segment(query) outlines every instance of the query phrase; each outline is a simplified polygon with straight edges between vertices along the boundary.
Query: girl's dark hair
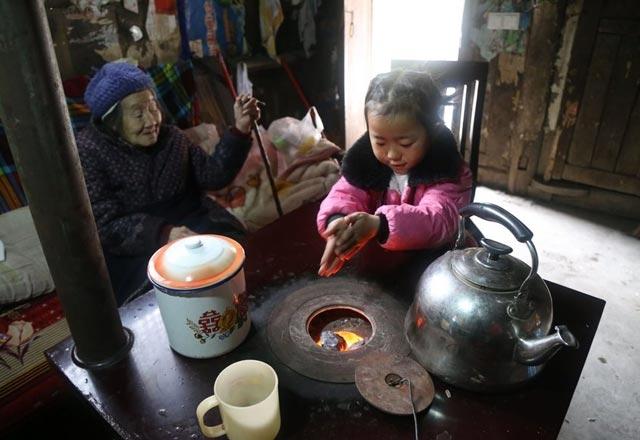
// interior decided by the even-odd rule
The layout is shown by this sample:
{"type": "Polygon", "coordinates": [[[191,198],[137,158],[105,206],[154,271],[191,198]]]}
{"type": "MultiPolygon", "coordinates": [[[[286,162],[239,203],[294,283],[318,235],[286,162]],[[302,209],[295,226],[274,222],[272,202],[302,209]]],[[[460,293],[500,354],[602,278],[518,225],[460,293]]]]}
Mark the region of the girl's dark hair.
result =
{"type": "Polygon", "coordinates": [[[365,121],[370,113],[374,113],[383,116],[403,114],[415,117],[427,130],[428,134],[432,135],[432,128],[440,122],[439,109],[442,103],[442,97],[430,74],[426,72],[399,69],[378,75],[371,80],[365,99],[365,121]]]}

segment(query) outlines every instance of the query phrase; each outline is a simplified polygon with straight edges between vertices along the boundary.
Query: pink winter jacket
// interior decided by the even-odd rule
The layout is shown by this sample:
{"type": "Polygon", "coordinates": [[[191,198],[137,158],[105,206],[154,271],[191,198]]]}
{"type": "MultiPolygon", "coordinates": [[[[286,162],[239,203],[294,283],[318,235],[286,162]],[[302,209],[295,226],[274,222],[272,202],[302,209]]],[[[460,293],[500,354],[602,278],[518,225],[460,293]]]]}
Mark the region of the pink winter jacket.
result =
{"type": "Polygon", "coordinates": [[[390,250],[407,250],[439,247],[454,239],[458,226],[458,210],[470,202],[473,182],[472,174],[468,166],[460,157],[451,132],[446,128],[432,140],[430,150],[423,161],[410,172],[408,185],[402,194],[388,188],[392,171],[376,160],[367,134],[360,138],[348,152],[343,161],[342,176],[321,204],[317,217],[318,231],[323,234],[331,217],[361,211],[381,216],[383,223],[385,219],[388,227],[388,237],[379,245],[390,250]]]}

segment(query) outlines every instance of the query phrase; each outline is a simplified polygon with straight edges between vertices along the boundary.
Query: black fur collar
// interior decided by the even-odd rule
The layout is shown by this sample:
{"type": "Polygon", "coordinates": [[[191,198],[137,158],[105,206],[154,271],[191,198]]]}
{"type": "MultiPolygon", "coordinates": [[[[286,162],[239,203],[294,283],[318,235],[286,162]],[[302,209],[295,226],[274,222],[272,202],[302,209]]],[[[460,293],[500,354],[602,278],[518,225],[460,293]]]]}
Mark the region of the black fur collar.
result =
{"type": "MultiPolygon", "coordinates": [[[[446,126],[441,125],[435,128],[435,135],[431,139],[431,146],[428,152],[420,163],[410,171],[408,184],[411,188],[421,184],[428,184],[443,181],[456,179],[459,171],[462,160],[452,133],[446,126]]],[[[342,163],[342,174],[349,183],[361,189],[383,191],[387,189],[392,175],[392,170],[378,161],[374,156],[368,133],[367,131],[347,152],[342,163]]]]}

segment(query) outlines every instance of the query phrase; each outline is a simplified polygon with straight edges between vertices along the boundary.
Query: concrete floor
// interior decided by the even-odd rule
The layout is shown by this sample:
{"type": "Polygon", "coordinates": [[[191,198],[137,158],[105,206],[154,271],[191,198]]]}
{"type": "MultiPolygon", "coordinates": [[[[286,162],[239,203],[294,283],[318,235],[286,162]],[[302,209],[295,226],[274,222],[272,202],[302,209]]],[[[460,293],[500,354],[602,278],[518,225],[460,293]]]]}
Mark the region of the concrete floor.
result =
{"type": "MultiPolygon", "coordinates": [[[[639,440],[640,436],[640,241],[631,235],[639,222],[587,211],[526,199],[479,186],[474,201],[494,203],[506,209],[526,224],[534,233],[533,241],[539,253],[539,273],[544,278],[605,300],[606,304],[601,321],[562,429],[558,438],[562,440],[609,440],[639,440]]],[[[486,236],[514,247],[514,256],[529,263],[530,259],[527,248],[516,241],[507,230],[500,225],[478,219],[474,221],[486,236]]]]}

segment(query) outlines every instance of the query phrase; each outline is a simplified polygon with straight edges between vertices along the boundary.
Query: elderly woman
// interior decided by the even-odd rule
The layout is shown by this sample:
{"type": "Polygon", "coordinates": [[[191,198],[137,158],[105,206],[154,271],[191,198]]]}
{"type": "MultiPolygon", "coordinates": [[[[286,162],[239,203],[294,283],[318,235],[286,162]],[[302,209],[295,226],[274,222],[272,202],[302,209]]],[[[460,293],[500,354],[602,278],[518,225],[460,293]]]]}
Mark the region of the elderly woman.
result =
{"type": "Polygon", "coordinates": [[[197,233],[215,233],[241,239],[245,232],[242,223],[202,193],[206,190],[216,190],[227,186],[240,170],[251,147],[251,124],[261,116],[256,99],[244,96],[238,97],[234,104],[235,126],[226,131],[212,156],[191,142],[177,127],[162,124],[162,112],[154,92],[154,85],[150,77],[140,69],[128,63],[112,62],[103,66],[89,82],[84,98],[91,111],[92,123],[79,133],[76,140],[94,216],[117,301],[121,304],[145,285],[147,261],[154,251],[169,241],[197,233]]]}

